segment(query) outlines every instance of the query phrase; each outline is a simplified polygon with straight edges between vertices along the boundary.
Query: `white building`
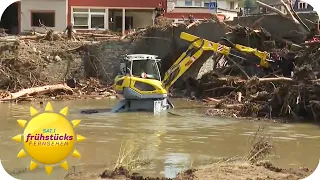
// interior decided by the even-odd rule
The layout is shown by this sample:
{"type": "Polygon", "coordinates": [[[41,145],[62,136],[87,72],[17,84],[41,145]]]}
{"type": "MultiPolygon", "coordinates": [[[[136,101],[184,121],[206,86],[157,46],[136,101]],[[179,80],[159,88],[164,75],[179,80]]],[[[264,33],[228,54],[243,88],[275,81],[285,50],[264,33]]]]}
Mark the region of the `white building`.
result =
{"type": "Polygon", "coordinates": [[[43,24],[47,27],[54,30],[61,31],[65,30],[66,26],[67,26],[68,4],[68,0],[22,0],[21,3],[21,30],[22,32],[32,30],[30,29],[35,29],[38,31],[43,31],[43,28],[39,28],[39,19],[41,19],[43,24]]]}
{"type": "Polygon", "coordinates": [[[211,13],[217,13],[218,17],[221,18],[229,20],[233,20],[233,18],[237,16],[238,10],[238,4],[239,0],[168,0],[167,3],[167,17],[173,19],[180,20],[183,15],[186,19],[190,14],[193,15],[196,19],[211,18],[211,13]],[[218,8],[217,12],[213,10],[210,10],[209,7],[210,2],[214,2],[217,4],[217,8],[218,8]]]}

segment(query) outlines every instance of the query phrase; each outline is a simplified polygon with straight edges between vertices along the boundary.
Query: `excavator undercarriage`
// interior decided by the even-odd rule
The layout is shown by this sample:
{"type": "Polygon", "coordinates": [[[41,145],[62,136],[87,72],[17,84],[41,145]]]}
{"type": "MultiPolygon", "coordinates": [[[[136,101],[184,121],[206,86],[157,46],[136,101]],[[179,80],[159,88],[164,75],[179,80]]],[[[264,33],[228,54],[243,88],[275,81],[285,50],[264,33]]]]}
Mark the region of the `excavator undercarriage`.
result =
{"type": "Polygon", "coordinates": [[[117,93],[123,96],[123,98],[112,110],[112,112],[145,111],[160,112],[174,107],[168,98],[168,93],[169,89],[190,67],[194,62],[202,56],[205,51],[208,51],[216,54],[220,54],[236,64],[232,59],[241,59],[255,65],[257,65],[264,69],[269,69],[275,66],[279,66],[276,60],[272,60],[270,53],[264,51],[260,51],[256,49],[238,44],[234,44],[226,39],[228,45],[229,46],[214,42],[183,32],[182,31],[180,38],[190,43],[188,49],[184,52],[181,55],[167,71],[164,75],[163,79],[161,79],[159,68],[160,59],[155,55],[143,54],[136,54],[126,55],[123,62],[121,64],[120,73],[115,79],[114,86],[117,93]],[[250,56],[252,58],[246,58],[246,56],[250,56]]]}

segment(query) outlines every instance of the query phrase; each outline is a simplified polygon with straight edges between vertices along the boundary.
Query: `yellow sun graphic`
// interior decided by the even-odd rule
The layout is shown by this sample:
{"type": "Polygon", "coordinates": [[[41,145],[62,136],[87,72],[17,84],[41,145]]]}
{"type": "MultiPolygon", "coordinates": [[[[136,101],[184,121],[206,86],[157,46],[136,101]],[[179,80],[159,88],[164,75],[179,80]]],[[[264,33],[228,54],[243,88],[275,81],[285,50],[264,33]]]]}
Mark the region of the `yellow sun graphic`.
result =
{"type": "Polygon", "coordinates": [[[17,157],[20,158],[25,157],[28,155],[33,159],[30,163],[30,171],[34,170],[38,165],[39,163],[45,165],[45,169],[48,175],[50,175],[53,169],[54,165],[60,164],[63,169],[68,170],[68,163],[66,159],[71,153],[73,157],[81,157],[80,153],[74,147],[76,142],[80,142],[86,139],[80,135],[76,135],[74,129],[80,124],[81,120],[72,120],[71,122],[66,119],[68,112],[68,107],[63,108],[59,113],[55,113],[50,102],[48,102],[45,108],[45,112],[40,113],[34,108],[30,106],[30,113],[32,118],[30,121],[24,120],[17,120],[20,127],[24,128],[24,133],[15,136],[12,139],[17,142],[23,142],[24,148],[18,153],[17,157]]]}

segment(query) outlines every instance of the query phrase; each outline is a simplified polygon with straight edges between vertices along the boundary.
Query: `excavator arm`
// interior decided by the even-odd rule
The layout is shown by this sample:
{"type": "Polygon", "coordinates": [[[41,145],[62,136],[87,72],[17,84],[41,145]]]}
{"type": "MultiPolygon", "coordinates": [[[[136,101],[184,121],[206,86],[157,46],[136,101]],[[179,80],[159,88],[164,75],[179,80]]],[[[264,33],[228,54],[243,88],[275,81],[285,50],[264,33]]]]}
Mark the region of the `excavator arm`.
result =
{"type": "Polygon", "coordinates": [[[202,47],[203,47],[205,42],[203,39],[197,38],[191,42],[191,43],[186,51],[181,54],[181,55],[175,62],[167,71],[164,76],[163,83],[164,87],[168,92],[168,90],[176,81],[181,75],[185,73],[194,62],[202,55],[204,50],[202,47]]]}
{"type": "MultiPolygon", "coordinates": [[[[191,42],[187,50],[183,53],[181,55],[175,62],[167,71],[164,76],[163,83],[164,87],[167,91],[177,80],[181,75],[185,73],[196,60],[200,58],[204,51],[211,51],[227,56],[233,56],[240,57],[231,53],[231,47],[226,46],[219,43],[212,42],[184,32],[180,33],[180,38],[189,42],[191,42]]],[[[256,49],[248,47],[238,44],[232,44],[233,48],[243,53],[249,54],[253,54],[260,59],[259,65],[268,69],[269,65],[268,58],[270,57],[270,53],[260,51],[256,49]]]]}

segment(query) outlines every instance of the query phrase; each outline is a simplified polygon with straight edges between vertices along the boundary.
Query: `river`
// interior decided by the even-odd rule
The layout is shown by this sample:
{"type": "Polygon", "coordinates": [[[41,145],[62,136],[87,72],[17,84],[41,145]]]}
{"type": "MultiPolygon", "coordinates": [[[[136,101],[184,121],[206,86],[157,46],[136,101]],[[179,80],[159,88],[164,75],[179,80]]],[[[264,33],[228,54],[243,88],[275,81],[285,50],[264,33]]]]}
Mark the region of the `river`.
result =
{"type": "MultiPolygon", "coordinates": [[[[177,108],[173,112],[179,116],[170,114],[154,115],[150,113],[131,113],[113,114],[106,112],[90,114],[81,114],[81,110],[94,109],[106,109],[114,106],[117,100],[90,100],[56,101],[51,102],[55,111],[60,111],[65,105],[69,107],[68,120],[78,119],[82,120],[75,133],[86,136],[86,140],[76,145],[76,149],[82,154],[80,159],[71,157],[67,159],[70,166],[75,166],[76,171],[93,172],[102,172],[105,167],[110,167],[117,159],[122,142],[131,141],[140,144],[144,156],[153,161],[142,172],[147,175],[172,177],[184,168],[201,165],[210,158],[228,157],[245,155],[248,150],[248,137],[257,130],[259,126],[264,126],[274,139],[276,154],[271,160],[274,164],[285,168],[305,166],[313,169],[317,166],[320,155],[320,132],[318,126],[310,124],[285,124],[260,122],[204,116],[205,108],[187,108],[196,105],[196,102],[174,99],[174,103],[177,108]]],[[[0,158],[5,169],[14,177],[25,180],[32,179],[63,179],[67,172],[60,167],[55,167],[49,178],[43,167],[39,167],[33,171],[29,172],[27,168],[31,160],[31,157],[17,158],[17,154],[23,147],[22,143],[17,143],[10,139],[18,134],[23,133],[23,129],[18,126],[16,120],[21,119],[30,120],[29,106],[31,105],[39,111],[44,111],[45,104],[34,103],[12,104],[0,103],[0,158]]]]}

